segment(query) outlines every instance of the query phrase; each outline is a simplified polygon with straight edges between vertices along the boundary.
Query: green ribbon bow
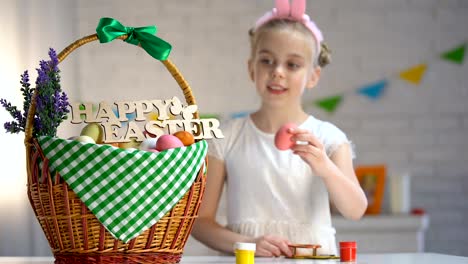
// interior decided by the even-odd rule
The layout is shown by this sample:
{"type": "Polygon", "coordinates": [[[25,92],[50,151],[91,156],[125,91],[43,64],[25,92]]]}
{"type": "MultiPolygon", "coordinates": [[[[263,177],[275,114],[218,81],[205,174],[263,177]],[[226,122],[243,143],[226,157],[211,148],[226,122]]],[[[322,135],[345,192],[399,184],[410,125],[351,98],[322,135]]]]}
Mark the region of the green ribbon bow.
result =
{"type": "Polygon", "coordinates": [[[138,27],[136,28],[123,26],[120,22],[112,18],[105,18],[100,19],[99,23],[96,29],[97,35],[100,43],[107,43],[122,35],[127,35],[125,41],[134,45],[139,45],[149,54],[154,58],[162,61],[167,59],[172,48],[170,44],[156,36],[156,26],[138,27]]]}

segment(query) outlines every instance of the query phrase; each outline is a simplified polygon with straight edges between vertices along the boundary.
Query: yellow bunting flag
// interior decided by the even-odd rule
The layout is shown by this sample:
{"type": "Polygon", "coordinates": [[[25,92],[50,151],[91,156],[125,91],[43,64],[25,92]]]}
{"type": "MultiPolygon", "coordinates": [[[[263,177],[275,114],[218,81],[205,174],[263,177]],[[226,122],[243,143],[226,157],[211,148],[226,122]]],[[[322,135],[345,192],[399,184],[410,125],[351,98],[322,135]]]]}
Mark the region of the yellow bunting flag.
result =
{"type": "Polygon", "coordinates": [[[147,120],[150,121],[157,121],[159,116],[158,114],[154,112],[150,112],[147,117],[147,120]]]}
{"type": "MultiPolygon", "coordinates": [[[[154,112],[150,112],[149,114],[148,112],[147,119],[149,121],[158,121],[159,116],[158,114],[154,112]]],[[[173,120],[177,118],[176,117],[170,113],[168,113],[169,119],[169,120],[173,120]]]]}
{"type": "Polygon", "coordinates": [[[400,78],[404,80],[413,84],[419,84],[421,81],[423,76],[426,71],[427,67],[427,64],[420,64],[404,71],[399,73],[400,78]]]}

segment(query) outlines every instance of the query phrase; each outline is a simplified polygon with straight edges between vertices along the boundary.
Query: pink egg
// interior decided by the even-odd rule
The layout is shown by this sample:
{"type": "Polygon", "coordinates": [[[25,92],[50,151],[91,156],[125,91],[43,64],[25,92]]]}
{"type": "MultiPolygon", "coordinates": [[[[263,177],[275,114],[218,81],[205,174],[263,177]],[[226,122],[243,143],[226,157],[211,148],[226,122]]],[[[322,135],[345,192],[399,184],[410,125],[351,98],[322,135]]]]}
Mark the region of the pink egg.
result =
{"type": "Polygon", "coordinates": [[[156,143],[156,150],[161,151],[174,148],[182,147],[184,146],[182,142],[176,137],[172,135],[163,135],[159,137],[156,143]]]}
{"type": "Polygon", "coordinates": [[[295,129],[296,127],[297,129],[297,125],[293,123],[287,123],[283,125],[282,125],[275,135],[275,140],[274,138],[275,146],[280,150],[287,150],[291,148],[295,143],[296,142],[291,141],[292,134],[287,131],[291,128],[295,129]]]}

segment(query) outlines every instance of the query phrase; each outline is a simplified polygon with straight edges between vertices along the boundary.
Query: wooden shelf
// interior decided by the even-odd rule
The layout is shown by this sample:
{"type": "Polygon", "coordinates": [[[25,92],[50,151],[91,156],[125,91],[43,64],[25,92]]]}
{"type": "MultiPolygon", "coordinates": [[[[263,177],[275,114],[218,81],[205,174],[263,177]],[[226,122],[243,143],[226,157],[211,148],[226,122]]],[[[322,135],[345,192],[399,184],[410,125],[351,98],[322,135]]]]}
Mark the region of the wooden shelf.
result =
{"type": "Polygon", "coordinates": [[[357,221],[347,220],[340,216],[332,216],[332,222],[337,232],[336,235],[337,242],[342,241],[356,241],[358,245],[358,253],[381,253],[404,252],[424,252],[424,234],[429,225],[429,217],[426,215],[401,215],[374,215],[364,216],[361,220],[357,221]]]}

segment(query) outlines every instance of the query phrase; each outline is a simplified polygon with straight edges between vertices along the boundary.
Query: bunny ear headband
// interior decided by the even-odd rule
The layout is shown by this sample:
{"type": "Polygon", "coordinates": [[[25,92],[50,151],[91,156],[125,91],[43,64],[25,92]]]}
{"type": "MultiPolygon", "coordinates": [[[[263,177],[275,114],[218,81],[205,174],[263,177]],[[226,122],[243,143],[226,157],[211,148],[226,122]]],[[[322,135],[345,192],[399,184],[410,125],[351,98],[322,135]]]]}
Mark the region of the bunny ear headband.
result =
{"type": "Polygon", "coordinates": [[[256,21],[254,29],[257,30],[261,26],[270,21],[276,19],[287,19],[300,22],[310,30],[315,40],[317,49],[317,54],[319,54],[321,46],[320,44],[323,40],[323,36],[321,31],[305,12],[306,4],[306,0],[292,0],[291,6],[289,3],[289,0],[275,0],[275,7],[270,11],[266,13],[256,21]]]}

